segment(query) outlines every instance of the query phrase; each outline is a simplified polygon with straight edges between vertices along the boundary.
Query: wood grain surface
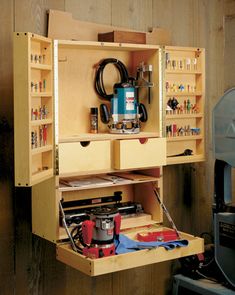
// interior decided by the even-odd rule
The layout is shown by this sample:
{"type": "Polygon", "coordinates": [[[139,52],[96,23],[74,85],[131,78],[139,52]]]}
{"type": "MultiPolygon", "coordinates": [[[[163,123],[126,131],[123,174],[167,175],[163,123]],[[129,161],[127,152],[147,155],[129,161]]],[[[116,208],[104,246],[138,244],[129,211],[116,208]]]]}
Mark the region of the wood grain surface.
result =
{"type": "MultiPolygon", "coordinates": [[[[164,168],[164,201],[176,224],[180,230],[196,234],[212,230],[211,217],[211,208],[213,193],[213,164],[211,122],[211,113],[214,106],[224,91],[224,75],[226,84],[228,64],[230,60],[228,56],[229,48],[224,51],[224,15],[235,14],[235,1],[227,0],[144,0],[107,0],[86,1],[78,0],[2,0],[0,14],[2,24],[0,31],[0,71],[1,75],[0,92],[0,115],[6,117],[9,125],[13,125],[12,35],[12,31],[26,31],[46,35],[47,27],[47,13],[48,8],[71,12],[74,18],[87,21],[126,27],[138,30],[145,30],[150,26],[168,28],[172,33],[172,45],[206,47],[206,135],[206,162],[198,164],[169,166],[164,168]],[[224,53],[226,54],[224,65],[224,53]]],[[[90,278],[56,260],[54,245],[31,234],[31,189],[15,191],[13,185],[12,161],[7,162],[4,158],[0,163],[0,170],[6,171],[7,179],[3,179],[0,187],[0,291],[1,295],[54,295],[87,294],[91,295],[128,294],[169,294],[171,289],[172,275],[178,267],[178,261],[167,262],[106,275],[94,278],[90,278]]],[[[7,144],[1,147],[1,153],[10,159],[13,155],[12,131],[8,129],[5,134],[7,144]]],[[[228,28],[226,40],[230,40],[230,35],[235,31],[228,28]]],[[[231,29],[234,21],[230,19],[231,29]]],[[[234,72],[234,67],[228,70],[234,72]]]]}

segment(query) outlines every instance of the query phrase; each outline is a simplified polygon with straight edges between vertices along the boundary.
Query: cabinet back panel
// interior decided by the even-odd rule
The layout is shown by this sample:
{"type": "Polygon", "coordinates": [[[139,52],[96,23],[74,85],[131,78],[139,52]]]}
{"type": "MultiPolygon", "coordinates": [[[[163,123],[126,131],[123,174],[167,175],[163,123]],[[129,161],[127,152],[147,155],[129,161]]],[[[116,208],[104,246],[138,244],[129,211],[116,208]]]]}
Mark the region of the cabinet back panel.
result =
{"type": "MultiPolygon", "coordinates": [[[[59,137],[68,137],[90,132],[90,125],[89,116],[91,107],[99,107],[101,103],[110,103],[99,98],[95,91],[94,85],[95,77],[95,68],[99,62],[105,58],[115,58],[123,62],[126,66],[130,74],[135,71],[141,60],[146,64],[153,63],[153,69],[158,69],[157,50],[150,50],[135,52],[124,50],[108,50],[104,49],[100,50],[95,49],[60,48],[59,49],[58,77],[60,82],[59,85],[59,137]]],[[[120,81],[119,74],[114,65],[107,65],[104,71],[104,83],[107,94],[113,93],[112,89],[114,84],[120,81]]],[[[158,105],[157,81],[158,75],[156,75],[154,82],[156,86],[153,91],[155,96],[151,108],[153,113],[159,112],[158,105]]],[[[152,116],[153,123],[149,120],[144,127],[144,131],[158,131],[158,119],[153,119],[156,116],[152,116]]],[[[108,132],[108,127],[101,122],[99,117],[99,132],[108,132]]],[[[144,102],[148,109],[146,97],[144,98],[144,102]]]]}

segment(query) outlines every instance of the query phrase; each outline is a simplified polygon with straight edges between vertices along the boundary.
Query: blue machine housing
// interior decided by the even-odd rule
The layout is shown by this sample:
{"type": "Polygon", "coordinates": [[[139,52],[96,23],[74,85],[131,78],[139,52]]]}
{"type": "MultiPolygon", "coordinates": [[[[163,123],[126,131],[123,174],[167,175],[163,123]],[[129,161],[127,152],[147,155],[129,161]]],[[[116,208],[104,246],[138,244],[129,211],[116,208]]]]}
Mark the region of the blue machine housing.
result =
{"type": "Polygon", "coordinates": [[[136,119],[138,114],[138,106],[136,98],[136,91],[135,87],[128,83],[116,83],[114,86],[114,96],[111,100],[111,111],[112,117],[114,122],[118,122],[122,120],[129,120],[136,119]]]}

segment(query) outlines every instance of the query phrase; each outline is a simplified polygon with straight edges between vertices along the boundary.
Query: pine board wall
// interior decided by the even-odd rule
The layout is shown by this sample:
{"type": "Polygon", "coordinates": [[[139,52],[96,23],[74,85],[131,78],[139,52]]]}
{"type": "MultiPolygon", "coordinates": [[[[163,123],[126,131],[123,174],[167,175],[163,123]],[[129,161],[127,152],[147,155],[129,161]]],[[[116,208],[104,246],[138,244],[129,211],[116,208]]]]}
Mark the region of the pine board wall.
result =
{"type": "Polygon", "coordinates": [[[234,69],[231,65],[231,57],[228,57],[230,47],[224,47],[226,34],[226,46],[235,46],[235,40],[230,38],[230,34],[234,33],[235,0],[79,0],[2,0],[0,4],[0,17],[1,21],[0,34],[0,136],[1,140],[0,161],[0,295],[92,295],[159,294],[170,294],[172,275],[178,266],[177,261],[163,263],[101,276],[96,278],[90,278],[73,269],[55,260],[55,249],[53,245],[32,235],[30,231],[30,215],[31,209],[29,189],[21,191],[16,196],[13,186],[13,110],[12,49],[12,31],[26,31],[46,35],[46,12],[48,8],[72,12],[74,18],[81,20],[127,27],[138,30],[145,30],[149,27],[163,27],[172,31],[172,45],[206,47],[206,151],[207,159],[205,163],[190,165],[178,165],[164,168],[164,197],[165,203],[179,229],[197,235],[205,231],[211,231],[212,222],[211,209],[213,190],[213,165],[211,123],[211,112],[215,104],[223,93],[224,88],[234,85],[230,73],[234,73],[234,69]],[[225,23],[229,29],[225,35],[225,23]]]}

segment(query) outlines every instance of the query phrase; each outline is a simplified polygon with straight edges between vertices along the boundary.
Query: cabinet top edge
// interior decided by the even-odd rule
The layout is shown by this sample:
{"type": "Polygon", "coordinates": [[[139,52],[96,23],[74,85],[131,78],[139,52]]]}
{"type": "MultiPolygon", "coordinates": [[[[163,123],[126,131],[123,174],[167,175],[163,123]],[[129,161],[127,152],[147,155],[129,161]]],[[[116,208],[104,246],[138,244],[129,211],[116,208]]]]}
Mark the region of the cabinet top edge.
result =
{"type": "Polygon", "coordinates": [[[144,44],[140,44],[122,43],[106,42],[90,41],[86,41],[66,40],[54,40],[58,42],[58,46],[61,47],[74,47],[78,46],[85,47],[89,47],[93,48],[95,47],[98,49],[103,49],[101,48],[107,49],[111,48],[110,49],[114,48],[115,49],[138,50],[158,50],[162,47],[158,45],[144,44]]]}
{"type": "Polygon", "coordinates": [[[34,33],[28,32],[14,32],[14,36],[17,37],[17,36],[22,37],[27,37],[31,38],[36,41],[39,41],[47,43],[52,43],[52,39],[51,39],[47,37],[42,36],[34,33]]]}
{"type": "Polygon", "coordinates": [[[192,47],[176,46],[164,46],[164,49],[167,50],[171,50],[186,51],[205,51],[205,48],[199,47],[192,47]]]}

